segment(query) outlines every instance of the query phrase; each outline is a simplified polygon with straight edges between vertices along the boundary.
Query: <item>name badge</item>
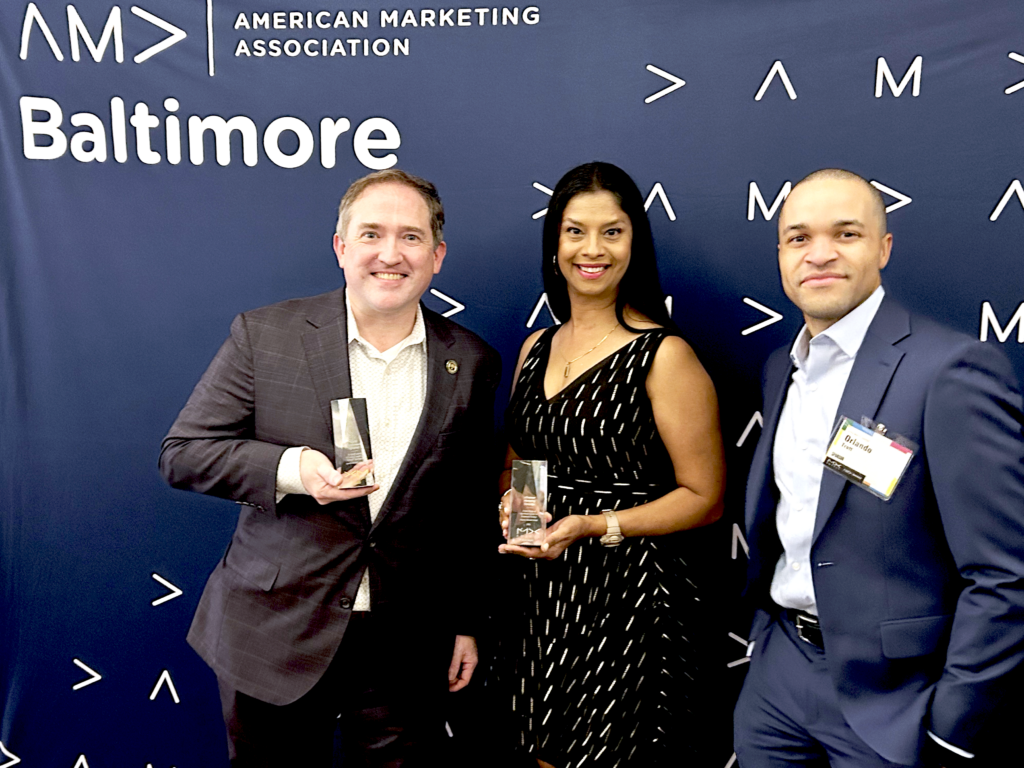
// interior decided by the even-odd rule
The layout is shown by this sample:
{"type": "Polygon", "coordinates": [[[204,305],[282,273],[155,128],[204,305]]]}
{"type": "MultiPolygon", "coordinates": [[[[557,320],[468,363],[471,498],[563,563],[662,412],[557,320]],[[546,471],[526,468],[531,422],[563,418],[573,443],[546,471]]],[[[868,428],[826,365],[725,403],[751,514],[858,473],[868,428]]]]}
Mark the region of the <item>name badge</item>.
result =
{"type": "Polygon", "coordinates": [[[840,475],[853,484],[885,500],[889,500],[919,446],[901,436],[889,433],[883,424],[876,424],[866,417],[858,423],[847,417],[841,417],[826,453],[824,464],[826,468],[840,475]]]}

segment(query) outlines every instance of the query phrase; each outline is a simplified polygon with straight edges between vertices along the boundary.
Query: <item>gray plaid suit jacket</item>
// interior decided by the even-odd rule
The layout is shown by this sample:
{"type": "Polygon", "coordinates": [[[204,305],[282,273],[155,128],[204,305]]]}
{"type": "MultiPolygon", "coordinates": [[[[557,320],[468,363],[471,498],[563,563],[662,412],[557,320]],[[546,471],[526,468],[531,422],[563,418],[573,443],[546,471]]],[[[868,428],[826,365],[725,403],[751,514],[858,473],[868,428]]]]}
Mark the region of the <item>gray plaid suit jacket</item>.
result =
{"type": "Polygon", "coordinates": [[[308,496],[288,495],[276,504],[276,472],[284,449],[303,444],[333,457],[330,400],[351,396],[344,291],[340,289],[320,296],[291,300],[241,314],[232,323],[231,332],[164,439],[160,457],[160,472],[172,486],[234,500],[243,505],[230,546],[207,582],[187,639],[223,682],[247,695],[278,706],[293,702],[310,690],[326,670],[343,639],[363,570],[370,565],[374,616],[390,619],[396,631],[416,638],[413,647],[450,643],[455,634],[477,635],[482,608],[478,590],[486,580],[481,572],[491,530],[493,403],[501,366],[498,354],[475,334],[424,308],[428,355],[426,404],[402,467],[374,523],[365,498],[321,506],[308,496]]]}

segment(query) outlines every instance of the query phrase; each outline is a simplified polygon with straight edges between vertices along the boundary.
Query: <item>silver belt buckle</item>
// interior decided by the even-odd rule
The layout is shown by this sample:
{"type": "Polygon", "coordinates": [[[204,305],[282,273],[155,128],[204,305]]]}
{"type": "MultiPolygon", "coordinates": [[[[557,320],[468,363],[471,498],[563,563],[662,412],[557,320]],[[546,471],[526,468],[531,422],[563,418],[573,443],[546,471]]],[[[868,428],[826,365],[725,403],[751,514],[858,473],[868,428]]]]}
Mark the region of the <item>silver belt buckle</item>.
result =
{"type": "Polygon", "coordinates": [[[808,635],[812,632],[817,632],[819,636],[821,631],[820,626],[820,622],[805,615],[798,613],[795,617],[795,625],[798,635],[801,640],[817,647],[819,646],[818,642],[805,635],[805,630],[808,630],[808,635]]]}

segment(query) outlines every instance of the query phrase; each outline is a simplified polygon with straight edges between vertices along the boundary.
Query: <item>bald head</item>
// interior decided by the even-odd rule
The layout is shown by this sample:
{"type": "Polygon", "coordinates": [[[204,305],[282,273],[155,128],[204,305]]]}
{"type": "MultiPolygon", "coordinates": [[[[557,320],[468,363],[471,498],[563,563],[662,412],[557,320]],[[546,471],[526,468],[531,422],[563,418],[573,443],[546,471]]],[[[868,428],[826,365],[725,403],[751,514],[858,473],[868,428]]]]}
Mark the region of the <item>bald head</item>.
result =
{"type": "MultiPolygon", "coordinates": [[[[861,176],[848,170],[837,168],[824,168],[810,173],[795,184],[790,191],[790,195],[803,185],[816,181],[826,180],[850,181],[862,185],[870,197],[873,216],[877,219],[877,224],[880,235],[884,235],[888,232],[887,219],[884,200],[880,191],[861,176]]],[[[783,218],[780,214],[780,227],[783,218]]],[[[782,209],[785,210],[785,202],[782,209]]]]}

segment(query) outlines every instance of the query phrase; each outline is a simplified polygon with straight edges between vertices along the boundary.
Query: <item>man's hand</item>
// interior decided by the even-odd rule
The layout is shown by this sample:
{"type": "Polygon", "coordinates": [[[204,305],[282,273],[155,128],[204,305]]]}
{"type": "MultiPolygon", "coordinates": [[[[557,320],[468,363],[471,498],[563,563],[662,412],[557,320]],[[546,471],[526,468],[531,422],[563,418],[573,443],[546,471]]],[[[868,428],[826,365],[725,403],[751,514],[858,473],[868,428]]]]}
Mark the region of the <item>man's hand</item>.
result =
{"type": "Polygon", "coordinates": [[[475,638],[470,636],[458,635],[456,637],[453,655],[448,675],[449,681],[449,690],[453,692],[460,690],[468,684],[478,663],[478,653],[475,638]]]}
{"type": "Polygon", "coordinates": [[[364,496],[378,489],[377,485],[346,489],[338,488],[343,481],[342,474],[334,466],[333,462],[321,452],[311,449],[305,449],[300,456],[300,475],[304,489],[321,505],[337,501],[343,501],[364,496]]]}

